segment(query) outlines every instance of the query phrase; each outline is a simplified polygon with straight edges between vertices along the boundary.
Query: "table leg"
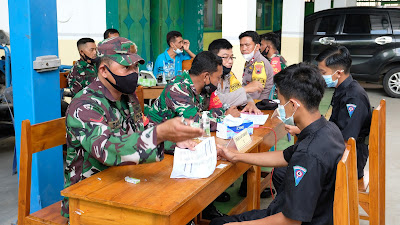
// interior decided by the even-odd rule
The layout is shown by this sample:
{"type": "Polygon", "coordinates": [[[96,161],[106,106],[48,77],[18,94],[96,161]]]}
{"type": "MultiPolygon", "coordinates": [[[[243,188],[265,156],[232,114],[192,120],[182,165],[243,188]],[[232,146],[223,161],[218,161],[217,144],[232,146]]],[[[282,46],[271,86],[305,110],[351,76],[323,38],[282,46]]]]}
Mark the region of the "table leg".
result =
{"type": "Polygon", "coordinates": [[[260,190],[261,174],[261,170],[259,166],[252,166],[247,172],[247,208],[249,211],[255,209],[260,209],[260,190]]]}

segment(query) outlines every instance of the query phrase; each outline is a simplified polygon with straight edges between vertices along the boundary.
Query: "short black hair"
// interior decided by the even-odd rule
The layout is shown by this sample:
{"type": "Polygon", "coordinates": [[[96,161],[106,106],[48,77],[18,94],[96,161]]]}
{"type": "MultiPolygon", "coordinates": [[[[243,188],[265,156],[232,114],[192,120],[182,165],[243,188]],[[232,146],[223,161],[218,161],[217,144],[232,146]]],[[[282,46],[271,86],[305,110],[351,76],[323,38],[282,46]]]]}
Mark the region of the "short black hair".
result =
{"type": "Polygon", "coordinates": [[[260,35],[261,42],[262,40],[269,41],[270,41],[276,50],[277,49],[279,52],[280,48],[280,39],[278,35],[272,32],[268,33],[267,33],[260,35]]]}
{"type": "Polygon", "coordinates": [[[208,51],[210,51],[214,53],[214,54],[218,54],[218,53],[221,49],[225,49],[227,50],[232,49],[233,46],[232,45],[228,40],[224,39],[217,39],[213,41],[209,44],[208,51]]]}
{"type": "Polygon", "coordinates": [[[170,46],[170,42],[174,42],[175,40],[175,38],[180,37],[182,37],[182,34],[178,31],[171,31],[167,33],[166,39],[168,46],[170,46]]]}
{"type": "Polygon", "coordinates": [[[82,38],[77,41],[77,46],[79,50],[80,47],[81,46],[87,43],[95,43],[95,41],[91,38],[82,38]]]}
{"type": "Polygon", "coordinates": [[[251,37],[254,43],[256,44],[260,44],[260,37],[257,32],[253,31],[246,31],[242,33],[239,36],[239,40],[243,38],[244,37],[251,37]]]}
{"type": "Polygon", "coordinates": [[[203,51],[196,55],[196,56],[193,60],[191,68],[189,71],[189,74],[194,75],[199,75],[204,72],[214,73],[218,70],[218,66],[222,66],[222,59],[218,56],[210,51],[203,51]]]}
{"type": "Polygon", "coordinates": [[[306,109],[311,112],[315,112],[318,109],[325,90],[326,84],[317,67],[308,63],[298,63],[300,64],[295,64],[288,67],[276,74],[273,78],[276,85],[280,94],[286,99],[294,98],[299,99],[306,109]]]}
{"type": "Polygon", "coordinates": [[[104,35],[104,39],[110,38],[109,37],[109,35],[112,34],[118,33],[119,35],[119,31],[116,29],[111,28],[109,29],[108,29],[105,31],[103,37],[104,35]]]}
{"type": "Polygon", "coordinates": [[[315,59],[317,62],[321,62],[325,60],[325,63],[327,67],[337,69],[343,69],[345,74],[349,73],[352,62],[352,59],[349,50],[344,46],[330,46],[319,54],[315,59]]]}

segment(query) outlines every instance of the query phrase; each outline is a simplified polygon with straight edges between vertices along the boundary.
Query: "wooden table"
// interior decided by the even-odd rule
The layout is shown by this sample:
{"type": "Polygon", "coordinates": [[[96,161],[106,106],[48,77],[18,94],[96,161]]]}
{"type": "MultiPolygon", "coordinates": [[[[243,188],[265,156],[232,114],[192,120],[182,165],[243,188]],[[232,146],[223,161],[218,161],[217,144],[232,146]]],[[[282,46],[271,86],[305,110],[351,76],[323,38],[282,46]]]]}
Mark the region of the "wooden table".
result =
{"type": "Polygon", "coordinates": [[[143,87],[143,95],[144,99],[155,99],[159,97],[163,90],[165,86],[155,86],[151,87],[143,87]]]}
{"type": "MultiPolygon", "coordinates": [[[[186,224],[197,215],[245,172],[248,171],[248,179],[247,198],[230,213],[238,213],[245,210],[260,209],[260,185],[253,184],[260,184],[260,167],[242,163],[233,164],[225,161],[218,160],[218,164],[223,163],[228,165],[222,169],[216,169],[210,177],[203,179],[173,179],[169,178],[172,170],[173,156],[165,155],[164,161],[148,164],[112,167],[61,191],[62,196],[69,197],[70,221],[71,225],[78,224],[158,224],[173,225],[186,224]],[[142,181],[138,184],[131,184],[124,181],[125,176],[135,177],[142,181]]],[[[270,136],[271,130],[259,128],[255,130],[252,141],[244,151],[254,153],[259,151],[259,146],[271,147],[274,143],[274,137],[272,133],[272,143],[270,136]]],[[[265,126],[275,126],[279,129],[279,122],[268,119],[265,126]]],[[[215,139],[218,144],[226,144],[229,140],[215,139]]],[[[234,147],[233,142],[227,147],[234,147]]]]}

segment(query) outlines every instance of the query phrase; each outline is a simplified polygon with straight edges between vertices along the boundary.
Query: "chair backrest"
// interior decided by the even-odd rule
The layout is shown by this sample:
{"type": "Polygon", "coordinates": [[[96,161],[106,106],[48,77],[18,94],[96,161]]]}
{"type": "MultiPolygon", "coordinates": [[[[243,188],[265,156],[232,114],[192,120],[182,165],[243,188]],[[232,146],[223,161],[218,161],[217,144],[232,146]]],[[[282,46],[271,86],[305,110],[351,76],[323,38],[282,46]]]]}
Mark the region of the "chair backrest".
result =
{"type": "Polygon", "coordinates": [[[358,189],[357,172],[356,143],[354,138],[350,138],[347,143],[347,145],[343,155],[337,166],[336,181],[335,187],[334,204],[334,224],[337,225],[359,225],[358,198],[358,189]]]}
{"type": "MultiPolygon", "coordinates": [[[[375,211],[379,210],[379,218],[380,224],[384,224],[385,218],[385,179],[386,169],[385,171],[386,163],[385,157],[386,153],[385,145],[386,137],[386,101],[382,99],[379,106],[373,110],[371,124],[369,139],[369,191],[370,199],[376,200],[369,203],[372,207],[369,208],[375,211]]],[[[374,217],[378,214],[371,213],[370,217],[374,217]]],[[[377,218],[370,218],[374,221],[377,218]]]]}
{"type": "Polygon", "coordinates": [[[67,88],[68,87],[67,76],[69,73],[70,72],[60,72],[60,89],[65,88],[67,88]]]}
{"type": "Polygon", "coordinates": [[[139,86],[137,87],[135,92],[138,99],[143,113],[144,113],[144,95],[143,86],[139,86]]]}
{"type": "Polygon", "coordinates": [[[190,70],[192,65],[193,59],[193,58],[189,60],[183,60],[182,63],[182,71],[186,70],[190,70]]]}
{"type": "Polygon", "coordinates": [[[379,201],[380,219],[380,224],[383,225],[385,224],[385,191],[386,183],[385,185],[386,179],[386,102],[383,98],[380,102],[380,106],[378,107],[379,111],[380,118],[379,123],[379,159],[380,163],[379,168],[379,186],[380,184],[379,191],[379,201]]]}
{"type": "Polygon", "coordinates": [[[66,142],[66,132],[65,117],[33,125],[31,125],[29,120],[22,121],[21,132],[21,140],[20,163],[18,202],[18,220],[19,224],[25,224],[25,217],[29,216],[30,212],[30,202],[31,180],[32,154],[67,143],[66,142]]]}

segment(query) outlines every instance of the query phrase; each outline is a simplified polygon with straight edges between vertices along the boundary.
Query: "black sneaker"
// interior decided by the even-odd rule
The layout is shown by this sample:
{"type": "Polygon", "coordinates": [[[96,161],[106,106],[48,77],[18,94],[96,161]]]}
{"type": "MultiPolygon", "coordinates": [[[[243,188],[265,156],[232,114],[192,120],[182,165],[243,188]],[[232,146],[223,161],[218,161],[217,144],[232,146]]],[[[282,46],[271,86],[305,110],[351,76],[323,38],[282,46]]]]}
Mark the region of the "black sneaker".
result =
{"type": "Polygon", "coordinates": [[[216,198],[215,201],[220,202],[228,202],[230,199],[230,195],[226,192],[224,192],[216,198]]]}
{"type": "Polygon", "coordinates": [[[226,216],[228,216],[222,213],[221,213],[212,203],[206,207],[202,212],[202,218],[207,220],[211,220],[215,218],[226,216]]]}

